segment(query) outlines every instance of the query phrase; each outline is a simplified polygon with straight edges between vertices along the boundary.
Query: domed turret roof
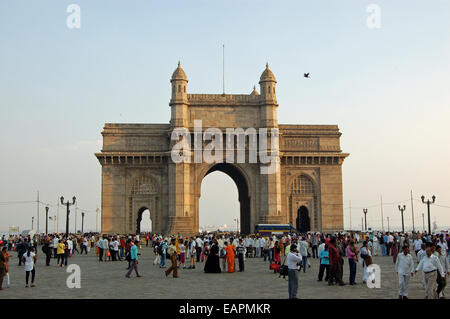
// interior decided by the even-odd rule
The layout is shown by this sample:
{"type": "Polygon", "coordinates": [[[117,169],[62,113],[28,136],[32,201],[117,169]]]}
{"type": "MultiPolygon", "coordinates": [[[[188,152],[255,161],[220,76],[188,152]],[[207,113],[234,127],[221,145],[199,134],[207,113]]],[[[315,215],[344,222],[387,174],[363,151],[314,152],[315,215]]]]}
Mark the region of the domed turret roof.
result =
{"type": "Polygon", "coordinates": [[[256,89],[256,85],[255,87],[254,85],[253,90],[250,95],[253,95],[251,96],[255,95],[259,95],[259,93],[256,89]]]}
{"type": "Polygon", "coordinates": [[[275,76],[269,68],[268,63],[266,63],[266,68],[263,72],[260,78],[260,83],[263,82],[272,81],[276,82],[275,76]]]}
{"type": "Polygon", "coordinates": [[[178,62],[178,66],[173,73],[171,78],[171,82],[173,80],[186,80],[187,82],[187,77],[185,72],[184,71],[181,67],[181,63],[179,62],[178,62]]]}

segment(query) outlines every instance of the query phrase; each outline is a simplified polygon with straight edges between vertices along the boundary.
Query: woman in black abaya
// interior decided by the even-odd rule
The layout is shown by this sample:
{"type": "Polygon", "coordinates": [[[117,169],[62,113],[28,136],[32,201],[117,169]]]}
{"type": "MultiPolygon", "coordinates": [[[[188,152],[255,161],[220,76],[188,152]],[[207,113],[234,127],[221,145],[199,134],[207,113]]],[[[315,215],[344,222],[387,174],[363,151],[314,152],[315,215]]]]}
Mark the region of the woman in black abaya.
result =
{"type": "Polygon", "coordinates": [[[219,261],[219,249],[218,244],[216,239],[214,237],[213,243],[209,251],[209,255],[205,263],[204,271],[207,273],[220,273],[221,271],[219,261]]]}

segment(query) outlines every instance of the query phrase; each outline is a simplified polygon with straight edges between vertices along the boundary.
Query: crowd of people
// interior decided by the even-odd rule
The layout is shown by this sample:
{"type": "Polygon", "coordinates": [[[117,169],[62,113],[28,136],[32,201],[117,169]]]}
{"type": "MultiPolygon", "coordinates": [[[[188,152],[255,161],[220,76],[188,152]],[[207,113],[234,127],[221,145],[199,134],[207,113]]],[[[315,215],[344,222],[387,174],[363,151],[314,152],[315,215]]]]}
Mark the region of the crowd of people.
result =
{"type": "Polygon", "coordinates": [[[431,235],[424,233],[345,232],[332,234],[312,233],[304,234],[264,235],[259,234],[246,236],[235,233],[211,233],[188,237],[147,233],[142,235],[103,235],[94,233],[78,234],[56,234],[28,236],[3,236],[0,242],[0,289],[3,290],[3,280],[10,288],[9,267],[13,251],[17,253],[18,265],[24,265],[26,287],[35,287],[36,263],[39,245],[45,257],[45,266],[51,266],[53,258],[57,267],[65,267],[74,254],[87,254],[94,249],[99,262],[127,260],[128,264],[126,276],[128,279],[134,270],[137,277],[142,277],[138,271],[139,248],[144,245],[152,247],[155,257],[152,265],[161,267],[167,276],[179,277],[179,270],[195,269],[201,264],[205,273],[236,272],[244,272],[247,258],[261,258],[275,274],[287,270],[289,299],[297,297],[299,271],[306,272],[311,266],[310,258],[319,259],[317,282],[325,281],[329,285],[346,285],[343,276],[343,268],[347,259],[349,272],[348,285],[356,285],[357,265],[362,266],[362,283],[374,280],[371,268],[373,256],[390,256],[399,280],[399,288],[398,295],[400,299],[407,299],[409,278],[418,272],[422,272],[422,283],[425,289],[425,298],[445,298],[446,275],[450,273],[448,250],[450,242],[450,234],[431,235]],[[409,252],[414,249],[415,261],[409,252]],[[170,259],[170,267],[166,264],[170,259]]]}

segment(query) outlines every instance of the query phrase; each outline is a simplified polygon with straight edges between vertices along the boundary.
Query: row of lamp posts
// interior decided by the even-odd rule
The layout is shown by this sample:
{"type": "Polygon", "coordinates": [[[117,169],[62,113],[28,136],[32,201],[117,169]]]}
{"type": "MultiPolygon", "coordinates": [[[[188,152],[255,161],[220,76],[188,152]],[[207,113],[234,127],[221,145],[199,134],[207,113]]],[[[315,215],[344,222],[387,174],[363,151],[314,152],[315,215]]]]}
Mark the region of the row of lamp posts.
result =
{"type": "MultiPolygon", "coordinates": [[[[62,205],[67,207],[66,216],[66,234],[69,234],[69,219],[70,211],[69,207],[73,205],[75,205],[76,199],[75,195],[74,197],[73,195],[72,202],[66,201],[66,203],[64,203],[64,198],[62,195],[60,199],[62,205]]],[[[45,233],[48,234],[48,222],[49,218],[48,215],[49,207],[47,206],[45,207],[46,215],[46,228],[45,233]]],[[[86,213],[82,212],[82,224],[81,231],[83,234],[84,230],[84,218],[85,214],[86,213]]],[[[34,217],[32,217],[32,229],[34,229],[34,217]]],[[[56,222],[56,221],[57,220],[53,221],[56,222]]],[[[55,218],[56,220],[56,215],[55,218]]]]}
{"type": "MultiPolygon", "coordinates": [[[[431,226],[430,209],[430,205],[435,203],[436,196],[434,196],[433,194],[431,202],[429,199],[425,201],[425,197],[423,194],[421,197],[422,203],[426,204],[427,206],[428,220],[428,234],[431,234],[431,226]]],[[[406,205],[401,206],[399,204],[398,208],[401,213],[402,225],[402,233],[404,233],[405,232],[404,227],[404,219],[403,214],[406,209],[406,205]]],[[[367,207],[363,209],[364,217],[364,228],[366,232],[367,230],[367,220],[366,216],[368,212],[368,211],[367,207]]],[[[389,217],[387,217],[388,219],[388,223],[389,221],[389,217]]],[[[389,230],[389,225],[388,227],[388,232],[389,230]]]]}

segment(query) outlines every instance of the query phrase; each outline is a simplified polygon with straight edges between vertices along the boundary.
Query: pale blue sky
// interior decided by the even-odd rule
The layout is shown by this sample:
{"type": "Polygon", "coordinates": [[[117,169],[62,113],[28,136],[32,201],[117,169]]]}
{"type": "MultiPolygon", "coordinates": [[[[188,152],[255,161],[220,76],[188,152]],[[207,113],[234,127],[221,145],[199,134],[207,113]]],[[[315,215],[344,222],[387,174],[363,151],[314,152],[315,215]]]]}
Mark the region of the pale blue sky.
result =
{"type": "MultiPolygon", "coordinates": [[[[450,119],[450,2],[446,0],[386,0],[258,1],[254,0],[224,1],[180,1],[40,0],[34,1],[0,0],[0,147],[0,201],[33,200],[40,189],[42,201],[54,203],[60,195],[79,197],[79,206],[90,211],[86,216],[87,228],[95,229],[95,208],[100,205],[101,168],[93,153],[100,150],[100,133],[105,122],[124,122],[165,123],[169,121],[170,76],[180,59],[189,79],[188,91],[194,93],[221,93],[222,43],[226,46],[226,93],[250,93],[268,61],[278,81],[279,123],[306,124],[338,124],[342,132],[342,149],[351,154],[343,166],[344,186],[345,225],[349,226],[348,201],[353,205],[352,226],[360,225],[361,207],[379,204],[381,194],[385,203],[408,199],[411,188],[415,197],[437,195],[437,204],[450,207],[450,127],[448,123],[450,119]],[[81,6],[81,29],[68,29],[66,8],[71,2],[81,6]],[[368,29],[366,7],[371,3],[377,3],[381,9],[381,29],[368,29]],[[311,80],[302,79],[303,72],[311,72],[311,80]]],[[[238,213],[237,191],[229,178],[219,172],[207,177],[210,191],[202,193],[201,223],[232,224],[238,213]]],[[[36,207],[32,204],[10,206],[0,205],[0,231],[11,225],[29,228],[31,217],[36,215],[36,207]]],[[[432,215],[440,225],[450,225],[450,208],[433,206],[432,215]]],[[[385,205],[384,214],[391,217],[391,225],[400,223],[397,206],[385,205]]],[[[380,224],[379,207],[369,208],[369,226],[380,224]]],[[[416,216],[421,216],[425,206],[415,201],[416,216]]],[[[409,216],[405,221],[408,227],[412,221],[409,216]]],[[[408,217],[411,204],[406,201],[408,217]]],[[[422,225],[421,217],[415,223],[422,225]]]]}

